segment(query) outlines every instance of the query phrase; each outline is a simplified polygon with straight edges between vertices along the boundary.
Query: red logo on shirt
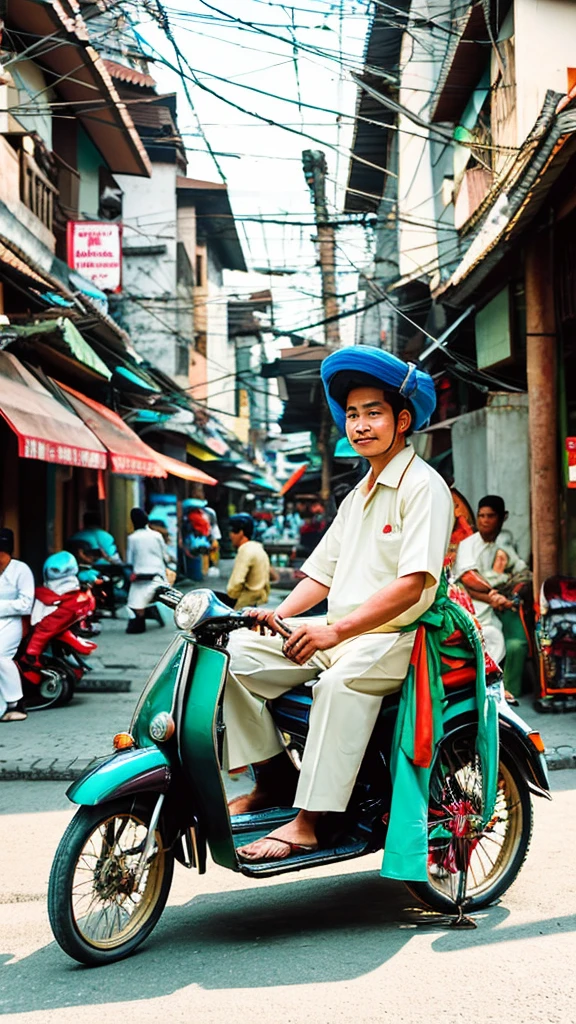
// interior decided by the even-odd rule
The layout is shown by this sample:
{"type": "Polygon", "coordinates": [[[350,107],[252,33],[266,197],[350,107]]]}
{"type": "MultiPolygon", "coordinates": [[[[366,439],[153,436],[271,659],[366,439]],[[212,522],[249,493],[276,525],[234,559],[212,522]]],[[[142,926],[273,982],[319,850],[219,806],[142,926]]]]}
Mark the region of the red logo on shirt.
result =
{"type": "Polygon", "coordinates": [[[383,528],[382,532],[386,534],[390,533],[392,532],[392,528],[391,524],[386,524],[383,528]]]}

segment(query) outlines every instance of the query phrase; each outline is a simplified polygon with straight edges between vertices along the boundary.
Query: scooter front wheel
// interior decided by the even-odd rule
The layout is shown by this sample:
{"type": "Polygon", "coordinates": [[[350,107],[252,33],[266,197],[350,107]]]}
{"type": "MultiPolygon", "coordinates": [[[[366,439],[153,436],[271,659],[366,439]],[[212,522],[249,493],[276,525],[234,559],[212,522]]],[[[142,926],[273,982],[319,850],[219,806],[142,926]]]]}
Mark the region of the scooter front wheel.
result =
{"type": "Polygon", "coordinates": [[[146,804],[127,799],[101,806],[80,808],[65,832],[57,850],[50,875],[48,897],[48,913],[54,936],[63,950],[76,960],[89,966],[110,964],[130,955],[151,932],[161,916],[169,894],[175,860],[170,849],[165,849],[162,821],[156,827],[152,849],[145,849],[152,811],[146,804]]]}

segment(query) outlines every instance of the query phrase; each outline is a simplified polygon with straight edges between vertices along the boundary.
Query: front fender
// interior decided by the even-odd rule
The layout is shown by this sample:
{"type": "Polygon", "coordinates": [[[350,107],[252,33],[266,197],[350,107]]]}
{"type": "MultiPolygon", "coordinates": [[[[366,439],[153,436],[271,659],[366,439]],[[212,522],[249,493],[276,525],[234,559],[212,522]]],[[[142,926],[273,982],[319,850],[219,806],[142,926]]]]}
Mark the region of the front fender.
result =
{"type": "Polygon", "coordinates": [[[171,779],[170,763],[165,753],[156,746],[150,746],[145,748],[137,748],[113,754],[89,768],[78,780],[74,781],[67,791],[67,796],[72,802],[83,805],[94,806],[113,798],[145,791],[152,792],[167,792],[171,779]]]}

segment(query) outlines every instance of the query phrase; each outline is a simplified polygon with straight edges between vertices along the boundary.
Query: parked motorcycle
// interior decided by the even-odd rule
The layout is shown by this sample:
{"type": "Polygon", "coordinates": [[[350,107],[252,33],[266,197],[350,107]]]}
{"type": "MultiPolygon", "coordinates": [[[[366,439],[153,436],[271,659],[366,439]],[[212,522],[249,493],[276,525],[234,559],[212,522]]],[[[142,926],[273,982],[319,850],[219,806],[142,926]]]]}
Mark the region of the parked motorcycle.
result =
{"type": "Polygon", "coordinates": [[[539,666],[540,693],[534,707],[540,711],[567,711],[576,710],[576,578],[556,575],[548,578],[543,584],[540,597],[540,615],[535,632],[539,666]]]}
{"type": "Polygon", "coordinates": [[[89,585],[80,583],[78,565],[73,555],[63,551],[49,557],[43,567],[44,585],[36,589],[31,628],[23,639],[15,660],[21,675],[24,699],[28,711],[39,710],[69,703],[73,697],[77,684],[89,668],[85,660],[98,646],[91,638],[97,631],[97,626],[92,622],[97,603],[89,585]]]}
{"type": "MultiPolygon", "coordinates": [[[[221,701],[228,666],[227,639],[231,632],[254,621],[224,605],[207,589],[184,595],[170,588],[160,588],[157,598],[174,609],[178,633],[153,672],[137,704],[129,730],[114,737],[115,752],[93,766],[67,790],[70,800],[81,805],[66,831],[56,853],[50,877],[48,906],[51,925],[58,944],[73,958],[87,965],[107,965],[131,954],[157,925],[169,895],[175,861],[204,873],[208,847],[216,864],[256,879],[357,858],[383,848],[391,799],[390,755],[399,702],[398,693],[385,698],[346,813],[324,815],[320,849],[279,861],[247,862],[238,859],[235,849],[289,821],[297,813],[291,805],[229,817],[221,767],[223,732],[221,701]]],[[[445,689],[444,734],[435,751],[430,783],[428,880],[408,886],[429,908],[446,913],[485,907],[502,896],[517,876],[527,854],[532,828],[531,794],[550,796],[542,740],[506,705],[499,676],[489,683],[499,708],[500,750],[496,805],[490,821],[482,827],[482,777],[476,749],[475,667],[457,662],[443,677],[445,689]]],[[[270,708],[296,765],[304,748],[312,699],[310,687],[302,686],[273,701],[270,708]]]]}

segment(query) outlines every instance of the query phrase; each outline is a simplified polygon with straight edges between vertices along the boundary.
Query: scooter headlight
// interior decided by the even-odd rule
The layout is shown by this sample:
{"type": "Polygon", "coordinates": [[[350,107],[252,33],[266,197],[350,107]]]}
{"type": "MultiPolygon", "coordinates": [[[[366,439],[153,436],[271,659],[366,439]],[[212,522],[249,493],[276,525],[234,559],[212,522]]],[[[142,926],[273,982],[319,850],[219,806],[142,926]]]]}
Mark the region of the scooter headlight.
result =
{"type": "Polygon", "coordinates": [[[193,629],[200,621],[205,614],[208,608],[211,596],[210,591],[197,590],[189,592],[181,599],[174,612],[174,617],[176,625],[179,629],[189,631],[193,629]]]}
{"type": "Polygon", "coordinates": [[[163,711],[154,716],[149,725],[149,736],[156,742],[165,742],[171,738],[175,731],[175,723],[171,715],[167,712],[163,711]]]}

